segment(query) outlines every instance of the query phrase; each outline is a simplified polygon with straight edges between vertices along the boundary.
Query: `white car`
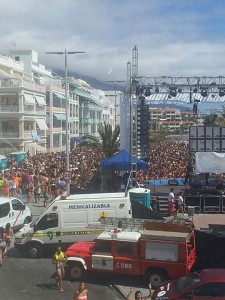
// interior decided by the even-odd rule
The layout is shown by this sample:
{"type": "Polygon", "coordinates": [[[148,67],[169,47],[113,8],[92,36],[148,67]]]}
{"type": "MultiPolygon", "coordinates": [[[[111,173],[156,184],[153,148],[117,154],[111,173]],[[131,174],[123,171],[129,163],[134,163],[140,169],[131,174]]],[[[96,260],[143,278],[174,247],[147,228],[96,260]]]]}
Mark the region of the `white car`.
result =
{"type": "Polygon", "coordinates": [[[6,228],[5,227],[8,222],[14,230],[16,230],[22,227],[26,224],[31,222],[32,218],[32,215],[30,209],[18,199],[14,197],[0,197],[0,227],[6,228]]]}

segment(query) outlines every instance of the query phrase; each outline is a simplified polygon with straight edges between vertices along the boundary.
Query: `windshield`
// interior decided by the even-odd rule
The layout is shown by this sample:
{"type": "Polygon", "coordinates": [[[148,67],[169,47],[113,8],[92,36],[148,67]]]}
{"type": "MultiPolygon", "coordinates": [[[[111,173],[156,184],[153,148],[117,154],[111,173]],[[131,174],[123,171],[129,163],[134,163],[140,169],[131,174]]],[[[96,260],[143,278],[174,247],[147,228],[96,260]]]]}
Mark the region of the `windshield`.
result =
{"type": "Polygon", "coordinates": [[[30,223],[30,227],[34,227],[34,225],[36,225],[42,217],[45,211],[43,211],[37,218],[30,223]]]}
{"type": "Polygon", "coordinates": [[[192,286],[201,281],[201,279],[199,275],[195,274],[191,276],[185,276],[178,279],[175,282],[174,288],[176,292],[181,292],[192,286]]]}

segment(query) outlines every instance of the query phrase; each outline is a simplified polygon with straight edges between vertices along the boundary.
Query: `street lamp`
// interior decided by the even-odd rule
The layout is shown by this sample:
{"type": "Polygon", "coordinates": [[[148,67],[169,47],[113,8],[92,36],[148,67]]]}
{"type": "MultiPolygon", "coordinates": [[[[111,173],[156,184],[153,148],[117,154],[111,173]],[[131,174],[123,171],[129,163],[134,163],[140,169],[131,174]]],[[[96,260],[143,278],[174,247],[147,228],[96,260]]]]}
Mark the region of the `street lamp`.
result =
{"type": "MultiPolygon", "coordinates": [[[[67,51],[65,48],[65,51],[47,52],[45,53],[47,54],[51,54],[64,55],[65,57],[65,92],[66,110],[66,170],[68,173],[70,169],[69,158],[69,119],[68,115],[69,111],[68,90],[67,81],[67,55],[73,54],[86,53],[83,51],[67,51]]],[[[66,189],[69,194],[70,192],[70,186],[69,179],[67,182],[66,189]]]]}
{"type": "Polygon", "coordinates": [[[117,94],[117,90],[116,92],[117,87],[116,84],[118,83],[122,83],[127,81],[119,80],[108,80],[104,82],[113,83],[115,84],[115,102],[114,104],[115,108],[114,106],[115,113],[115,117],[114,115],[115,121],[114,120],[115,124],[115,128],[116,126],[116,120],[117,118],[116,119],[117,114],[116,116],[117,111],[116,109],[117,105],[116,102],[117,94]]]}

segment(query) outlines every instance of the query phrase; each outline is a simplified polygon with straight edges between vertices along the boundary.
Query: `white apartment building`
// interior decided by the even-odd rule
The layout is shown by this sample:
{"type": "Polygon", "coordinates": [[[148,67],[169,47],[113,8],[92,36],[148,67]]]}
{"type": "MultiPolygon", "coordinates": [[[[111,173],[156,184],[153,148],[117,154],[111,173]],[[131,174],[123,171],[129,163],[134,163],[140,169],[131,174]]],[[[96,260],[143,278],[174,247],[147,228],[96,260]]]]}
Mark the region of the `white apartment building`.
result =
{"type": "MultiPolygon", "coordinates": [[[[12,152],[25,152],[29,151],[32,156],[37,152],[62,151],[66,150],[66,113],[65,78],[53,77],[51,72],[38,62],[38,53],[32,50],[10,50],[10,57],[0,56],[0,154],[6,155],[12,152]]],[[[68,128],[70,138],[73,140],[84,135],[93,135],[98,136],[98,125],[104,121],[111,124],[114,119],[113,105],[104,95],[103,91],[98,93],[84,82],[73,78],[68,78],[68,93],[67,98],[69,102],[68,128]]]]}
{"type": "Polygon", "coordinates": [[[46,151],[46,132],[47,128],[46,119],[46,103],[45,99],[46,91],[44,83],[42,81],[42,77],[46,77],[51,76],[51,73],[44,68],[44,66],[38,64],[38,58],[37,53],[31,50],[29,51],[12,50],[10,57],[0,56],[0,134],[0,154],[6,154],[17,151],[23,152],[28,151],[32,154],[38,151],[46,151]]]}

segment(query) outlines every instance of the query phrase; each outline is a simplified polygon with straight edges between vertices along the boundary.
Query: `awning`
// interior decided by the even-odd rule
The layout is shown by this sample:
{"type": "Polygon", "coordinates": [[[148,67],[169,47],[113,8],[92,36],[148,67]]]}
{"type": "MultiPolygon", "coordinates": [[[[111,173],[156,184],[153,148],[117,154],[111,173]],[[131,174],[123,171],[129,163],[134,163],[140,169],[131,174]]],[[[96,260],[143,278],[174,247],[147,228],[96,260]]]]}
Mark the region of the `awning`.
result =
{"type": "Polygon", "coordinates": [[[42,96],[35,96],[36,102],[37,100],[38,105],[42,106],[46,106],[46,102],[44,97],[42,96]]]}
{"type": "Polygon", "coordinates": [[[43,119],[36,119],[36,121],[40,130],[47,130],[48,128],[48,127],[45,120],[43,119]]]}
{"type": "Polygon", "coordinates": [[[27,105],[31,104],[31,105],[35,104],[35,100],[33,95],[31,94],[26,94],[25,92],[24,96],[25,104],[27,105]]]}
{"type": "Polygon", "coordinates": [[[46,148],[42,147],[42,146],[35,143],[28,143],[24,146],[27,146],[35,149],[39,151],[46,152],[46,148]]]}
{"type": "Polygon", "coordinates": [[[7,79],[11,79],[14,77],[12,76],[8,73],[5,71],[1,69],[0,70],[0,79],[4,79],[3,80],[7,79]]]}
{"type": "Polygon", "coordinates": [[[55,118],[60,121],[66,121],[66,114],[54,113],[55,118]]]}
{"type": "Polygon", "coordinates": [[[75,90],[76,95],[80,96],[81,97],[87,98],[91,100],[92,100],[93,95],[90,93],[76,89],[75,90]]]}
{"type": "Polygon", "coordinates": [[[65,99],[65,95],[61,94],[57,92],[53,92],[53,95],[61,99],[65,99]]]}

